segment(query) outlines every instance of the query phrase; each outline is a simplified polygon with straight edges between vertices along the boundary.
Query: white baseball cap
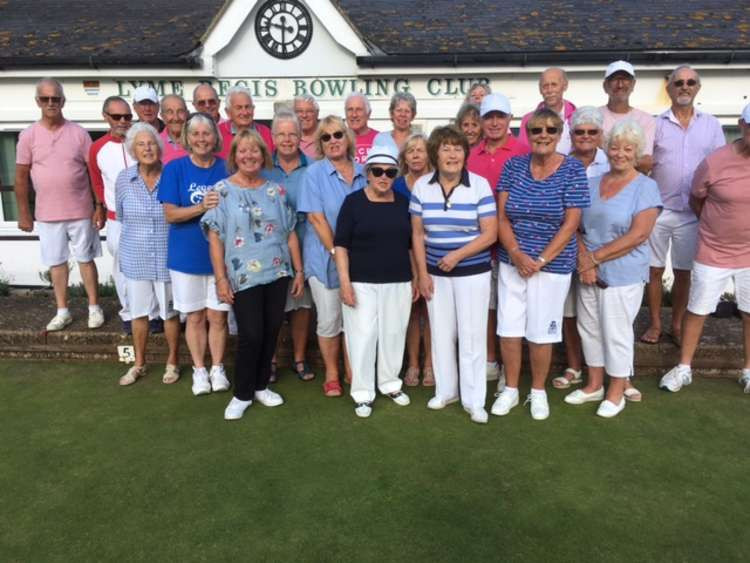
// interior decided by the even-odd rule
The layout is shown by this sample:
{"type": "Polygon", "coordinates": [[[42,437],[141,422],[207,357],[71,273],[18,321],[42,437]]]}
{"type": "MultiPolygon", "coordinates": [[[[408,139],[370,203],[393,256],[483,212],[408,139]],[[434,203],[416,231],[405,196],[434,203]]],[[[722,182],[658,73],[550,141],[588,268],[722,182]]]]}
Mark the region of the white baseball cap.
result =
{"type": "Polygon", "coordinates": [[[157,94],[155,90],[151,86],[145,85],[140,86],[134,91],[133,98],[134,103],[141,102],[145,100],[149,100],[157,105],[159,103],[159,99],[157,94]]]}
{"type": "Polygon", "coordinates": [[[483,117],[489,113],[495,111],[507,114],[511,114],[511,106],[507,97],[500,93],[489,93],[482,100],[480,108],[480,116],[483,117]]]}
{"type": "Polygon", "coordinates": [[[619,60],[609,64],[605,72],[605,79],[609,78],[609,77],[617,72],[621,71],[625,72],[634,78],[635,78],[635,71],[633,66],[628,62],[623,60],[619,60]]]}
{"type": "Polygon", "coordinates": [[[369,151],[367,156],[366,167],[375,164],[384,164],[398,166],[398,153],[393,146],[385,145],[374,145],[369,151]]]}
{"type": "Polygon", "coordinates": [[[741,117],[745,124],[750,125],[750,103],[749,102],[744,108],[742,112],[741,117]]]}

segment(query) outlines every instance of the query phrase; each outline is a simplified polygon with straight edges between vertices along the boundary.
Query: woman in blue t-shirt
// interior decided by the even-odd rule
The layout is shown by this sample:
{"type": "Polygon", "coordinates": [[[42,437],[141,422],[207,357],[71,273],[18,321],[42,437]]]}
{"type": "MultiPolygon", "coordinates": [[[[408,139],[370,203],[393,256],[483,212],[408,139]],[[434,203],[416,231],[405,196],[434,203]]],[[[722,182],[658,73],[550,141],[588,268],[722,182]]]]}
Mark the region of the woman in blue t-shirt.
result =
{"type": "Polygon", "coordinates": [[[184,128],[182,141],[191,155],[170,162],[164,169],[159,188],[159,198],[163,205],[166,219],[170,224],[168,243],[168,266],[173,289],[174,308],[187,316],[185,337],[193,362],[193,395],[228,390],[230,385],[222,365],[227,336],[227,316],[230,306],[217,298],[208,249],[208,244],[201,231],[199,221],[204,212],[219,205],[219,194],[212,190],[213,186],[227,176],[225,161],[214,156],[222,147],[222,140],[215,123],[209,115],[197,112],[189,117],[184,128]],[[203,362],[207,346],[210,352],[212,364],[209,374],[203,362]]]}
{"type": "Polygon", "coordinates": [[[518,402],[518,386],[521,369],[522,338],[527,338],[530,351],[532,382],[530,397],[532,417],[539,421],[550,416],[545,387],[551,361],[552,344],[561,341],[563,309],[576,261],[576,241],[574,236],[580,222],[581,208],[589,206],[589,195],[585,169],[579,160],[559,154],[556,150],[563,128],[563,122],[556,112],[546,109],[536,111],[526,124],[532,154],[511,158],[505,165],[499,185],[498,217],[501,246],[499,250],[498,331],[506,374],[506,387],[493,404],[492,413],[499,416],[506,415],[518,402]]]}

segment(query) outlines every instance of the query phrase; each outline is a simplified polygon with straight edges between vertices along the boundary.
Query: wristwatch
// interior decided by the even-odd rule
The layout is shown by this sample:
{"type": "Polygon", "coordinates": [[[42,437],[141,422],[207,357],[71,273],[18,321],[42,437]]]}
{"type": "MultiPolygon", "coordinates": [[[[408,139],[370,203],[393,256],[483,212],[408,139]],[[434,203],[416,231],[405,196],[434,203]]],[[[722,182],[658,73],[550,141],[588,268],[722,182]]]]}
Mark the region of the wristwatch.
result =
{"type": "Polygon", "coordinates": [[[335,251],[335,247],[332,247],[329,251],[329,252],[331,256],[335,256],[336,252],[335,251]]]}

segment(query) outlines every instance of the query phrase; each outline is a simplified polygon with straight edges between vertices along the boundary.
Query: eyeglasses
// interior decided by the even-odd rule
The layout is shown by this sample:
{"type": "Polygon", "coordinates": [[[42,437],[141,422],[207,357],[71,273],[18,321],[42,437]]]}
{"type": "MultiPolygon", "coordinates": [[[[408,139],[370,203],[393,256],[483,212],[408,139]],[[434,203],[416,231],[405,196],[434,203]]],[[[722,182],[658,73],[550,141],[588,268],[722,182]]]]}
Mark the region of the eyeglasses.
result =
{"type": "Polygon", "coordinates": [[[675,81],[674,80],[673,85],[679,88],[683,87],[685,85],[692,87],[696,86],[698,82],[694,79],[690,79],[684,80],[680,79],[675,81]]]}
{"type": "Polygon", "coordinates": [[[194,105],[197,107],[209,107],[218,106],[218,100],[214,99],[206,99],[204,100],[200,100],[194,101],[194,105]]]}
{"type": "Polygon", "coordinates": [[[372,166],[369,170],[373,175],[375,177],[381,177],[384,173],[388,179],[395,179],[399,172],[397,168],[384,168],[372,166]]]}
{"type": "Polygon", "coordinates": [[[132,121],[133,117],[134,116],[130,113],[124,114],[116,114],[110,113],[106,113],[112,120],[117,121],[124,121],[128,122],[132,121]]]}
{"type": "Polygon", "coordinates": [[[296,133],[275,133],[274,137],[282,139],[289,139],[293,140],[299,138],[299,135],[296,133]]]}
{"type": "Polygon", "coordinates": [[[593,136],[597,135],[600,131],[597,129],[575,129],[573,133],[577,136],[585,136],[583,135],[593,136]]]}
{"type": "Polygon", "coordinates": [[[554,135],[559,132],[559,127],[534,127],[529,129],[529,133],[533,135],[538,135],[545,131],[549,134],[554,135]]]}
{"type": "Polygon", "coordinates": [[[321,135],[321,140],[326,143],[330,141],[332,137],[338,140],[342,139],[344,136],[344,132],[342,131],[337,131],[332,134],[326,133],[325,133],[321,135]]]}
{"type": "Polygon", "coordinates": [[[37,100],[43,104],[52,104],[56,105],[60,104],[62,100],[62,96],[39,96],[38,95],[37,100]]]}

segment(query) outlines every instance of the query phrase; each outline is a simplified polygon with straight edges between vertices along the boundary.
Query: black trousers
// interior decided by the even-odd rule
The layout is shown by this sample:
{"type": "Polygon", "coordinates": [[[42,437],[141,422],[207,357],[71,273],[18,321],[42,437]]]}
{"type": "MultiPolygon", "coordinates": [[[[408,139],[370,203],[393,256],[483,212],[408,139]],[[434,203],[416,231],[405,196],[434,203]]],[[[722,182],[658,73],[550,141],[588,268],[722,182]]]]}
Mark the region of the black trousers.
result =
{"type": "Polygon", "coordinates": [[[281,278],[268,284],[257,286],[235,293],[233,309],[235,314],[238,330],[234,391],[234,396],[242,401],[252,400],[255,392],[266,388],[271,374],[271,362],[276,346],[278,335],[284,319],[284,311],[290,278],[281,278]]]}

